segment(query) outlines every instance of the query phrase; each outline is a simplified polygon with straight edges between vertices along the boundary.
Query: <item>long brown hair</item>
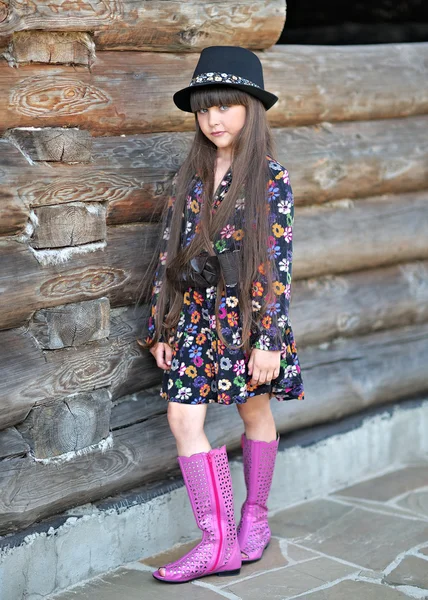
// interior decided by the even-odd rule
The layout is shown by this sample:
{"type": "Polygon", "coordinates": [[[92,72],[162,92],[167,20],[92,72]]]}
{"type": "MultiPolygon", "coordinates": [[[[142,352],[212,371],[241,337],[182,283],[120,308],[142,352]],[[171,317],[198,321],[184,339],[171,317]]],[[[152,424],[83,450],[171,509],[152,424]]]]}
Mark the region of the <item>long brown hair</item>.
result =
{"type": "MultiPolygon", "coordinates": [[[[211,241],[227,223],[233,223],[235,219],[235,204],[238,199],[245,197],[242,221],[238,224],[244,234],[240,241],[241,257],[239,269],[239,305],[242,329],[242,343],[234,347],[243,347],[244,351],[249,352],[251,331],[263,314],[267,303],[274,298],[272,264],[267,258],[268,238],[269,233],[267,191],[270,174],[267,157],[273,155],[273,142],[264,107],[259,100],[242,91],[225,86],[214,86],[193,90],[191,96],[191,107],[195,114],[196,128],[195,138],[188,155],[177,173],[165,267],[181,269],[192,257],[204,251],[215,255],[211,241]],[[197,118],[197,110],[222,105],[242,105],[246,107],[245,124],[235,139],[232,151],[232,180],[228,191],[215,211],[211,212],[214,189],[214,179],[217,148],[201,131],[197,118]],[[182,217],[195,175],[203,181],[201,216],[194,236],[187,248],[180,248],[182,217]],[[252,293],[254,281],[259,278],[264,276],[265,302],[258,312],[253,312],[252,293]]],[[[178,323],[183,301],[183,293],[176,291],[164,276],[156,305],[154,339],[144,347],[151,348],[159,339],[161,323],[165,341],[169,339],[178,323]]],[[[144,277],[146,296],[148,300],[156,263],[153,259],[148,272],[144,277]]],[[[222,277],[218,283],[215,310],[217,315],[224,284],[222,277]]],[[[221,332],[219,320],[217,318],[217,333],[224,344],[230,347],[221,332]]],[[[166,206],[161,219],[164,227],[168,206],[166,206]]]]}

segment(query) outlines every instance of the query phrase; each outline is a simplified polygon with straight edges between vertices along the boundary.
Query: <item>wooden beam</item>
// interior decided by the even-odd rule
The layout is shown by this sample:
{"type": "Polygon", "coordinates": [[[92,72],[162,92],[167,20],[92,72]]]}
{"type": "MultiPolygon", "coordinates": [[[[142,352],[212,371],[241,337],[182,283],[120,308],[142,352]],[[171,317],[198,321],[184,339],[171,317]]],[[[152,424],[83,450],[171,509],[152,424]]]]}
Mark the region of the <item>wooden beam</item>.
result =
{"type": "Polygon", "coordinates": [[[303,207],[296,213],[294,228],[294,251],[295,279],[303,279],[323,275],[358,271],[416,260],[428,258],[427,229],[428,231],[427,191],[394,196],[386,195],[367,198],[363,200],[349,200],[321,206],[303,207]]]}
{"type": "MultiPolygon", "coordinates": [[[[6,62],[0,63],[0,131],[16,127],[33,126],[35,122],[51,127],[77,127],[91,132],[92,136],[125,135],[171,131],[193,131],[194,116],[175,107],[172,98],[175,91],[188,86],[199,55],[123,51],[99,53],[92,67],[26,64],[12,70],[6,62]]],[[[428,42],[415,44],[391,44],[367,46],[282,46],[260,54],[264,69],[266,89],[278,95],[279,101],[266,113],[272,126],[279,127],[338,121],[374,120],[424,114],[428,113],[428,42]]]]}
{"type": "Polygon", "coordinates": [[[77,246],[94,242],[105,241],[106,235],[106,204],[95,202],[89,203],[73,202],[62,205],[43,206],[34,209],[33,213],[34,231],[28,243],[35,249],[51,248],[62,248],[68,246],[77,246]]]}
{"type": "MultiPolygon", "coordinates": [[[[15,147],[0,139],[0,160],[5,166],[0,184],[0,235],[11,235],[25,231],[33,207],[80,202],[105,202],[107,206],[107,223],[111,225],[142,221],[157,220],[165,202],[170,180],[186,156],[193,136],[188,133],[167,133],[161,134],[93,139],[92,160],[90,165],[29,164],[15,147]]],[[[340,123],[303,127],[275,129],[274,136],[277,148],[276,158],[288,169],[297,207],[339,199],[362,198],[376,194],[399,193],[428,188],[428,144],[425,132],[428,128],[428,115],[403,119],[388,119],[386,128],[385,120],[349,123],[340,123]]]]}
{"type": "Polygon", "coordinates": [[[21,434],[13,427],[0,431],[0,460],[22,457],[27,456],[30,451],[30,446],[24,440],[21,434]]]}
{"type": "Polygon", "coordinates": [[[16,64],[30,62],[38,62],[48,64],[77,64],[90,66],[95,58],[95,45],[90,34],[83,32],[69,32],[47,31],[36,30],[38,31],[19,31],[14,33],[12,38],[7,57],[9,62],[16,64]]]}
{"type": "MultiPolygon", "coordinates": [[[[53,459],[40,463],[29,457],[12,459],[0,462],[0,535],[26,527],[35,521],[74,506],[105,497],[120,490],[124,491],[137,485],[178,473],[175,441],[169,429],[166,415],[160,414],[139,423],[113,431],[113,446],[108,449],[99,449],[87,454],[76,453],[74,459],[57,464],[53,459]]],[[[284,434],[297,429],[331,421],[360,411],[364,408],[400,400],[427,391],[426,366],[428,359],[428,324],[395,329],[351,339],[340,339],[320,347],[308,348],[301,351],[302,373],[305,377],[306,397],[304,401],[286,402],[271,401],[278,430],[284,434]],[[390,368],[397,360],[397,356],[406,356],[406,370],[390,368]]],[[[243,426],[235,407],[215,405],[208,410],[207,433],[213,447],[225,443],[229,449],[238,448],[243,426]]],[[[163,400],[158,399],[159,406],[165,405],[163,400]]]]}
{"type": "MultiPolygon", "coordinates": [[[[48,402],[54,397],[59,399],[80,391],[108,387],[117,406],[112,423],[113,427],[122,427],[159,413],[159,405],[154,400],[158,393],[140,390],[159,383],[162,374],[150,353],[139,349],[135,339],[141,335],[147,320],[148,306],[114,309],[109,339],[92,339],[91,343],[84,343],[93,331],[93,323],[79,319],[79,335],[74,342],[63,335],[59,344],[53,344],[60,335],[54,320],[49,323],[50,330],[35,342],[33,325],[28,332],[22,328],[0,331],[0,369],[3,374],[0,396],[0,428],[14,425],[25,418],[29,410],[35,405],[48,402]],[[48,352],[41,351],[49,333],[51,349],[67,342],[70,347],[48,352]]],[[[428,260],[378,269],[363,270],[337,276],[328,276],[295,282],[292,286],[290,319],[299,349],[330,342],[335,338],[347,338],[394,328],[400,326],[428,323],[428,260]]],[[[51,318],[51,311],[62,322],[68,323],[78,312],[75,304],[52,309],[40,309],[41,317],[51,318]]],[[[86,301],[81,306],[90,305],[99,301],[86,301]]],[[[66,330],[76,331],[71,325],[66,330]]]]}
{"type": "Polygon", "coordinates": [[[108,298],[97,299],[40,309],[34,313],[29,325],[29,331],[36,339],[40,347],[44,350],[49,350],[82,345],[91,341],[103,339],[109,336],[110,328],[110,306],[108,298]]]}
{"type": "Polygon", "coordinates": [[[155,385],[159,380],[159,370],[152,356],[142,353],[136,341],[146,320],[148,307],[135,308],[131,306],[111,310],[110,335],[106,338],[92,341],[88,343],[54,350],[43,350],[30,332],[25,328],[10,329],[0,332],[0,370],[2,374],[0,385],[0,430],[24,421],[33,407],[61,401],[74,394],[83,393],[90,393],[94,390],[108,388],[112,400],[136,393],[140,390],[155,385]]]}
{"type": "MultiPolygon", "coordinates": [[[[230,1],[208,0],[189,0],[185,2],[149,0],[142,2],[134,0],[123,0],[119,3],[89,1],[82,5],[78,3],[66,4],[58,0],[47,3],[30,3],[10,2],[8,14],[4,6],[3,22],[0,27],[0,39],[23,30],[39,30],[73,32],[91,32],[98,50],[136,50],[170,52],[197,51],[211,45],[239,45],[255,49],[265,49],[276,43],[284,26],[286,7],[285,2],[280,0],[234,0],[230,1]]],[[[39,51],[23,55],[31,60],[46,56],[39,51]]]]}
{"type": "Polygon", "coordinates": [[[73,394],[60,400],[52,400],[34,407],[23,422],[17,425],[17,429],[29,446],[34,457],[43,459],[56,456],[70,452],[77,452],[97,443],[106,438],[109,434],[111,403],[110,395],[107,389],[100,389],[90,392],[73,394]]]}
{"type": "Polygon", "coordinates": [[[351,337],[386,329],[392,329],[399,326],[428,323],[428,261],[418,261],[398,264],[388,267],[365,269],[345,274],[329,275],[292,282],[292,293],[290,309],[290,317],[299,347],[325,343],[337,337],[351,337]]]}
{"type": "Polygon", "coordinates": [[[159,226],[142,224],[110,227],[107,235],[108,243],[104,242],[56,249],[36,250],[19,241],[0,240],[0,261],[2,265],[0,276],[0,286],[2,286],[2,303],[0,313],[0,329],[12,327],[16,324],[26,322],[36,310],[104,297],[108,297],[112,306],[126,306],[135,302],[141,289],[141,279],[151,258],[159,226]],[[19,285],[16,280],[16,273],[19,273],[19,285]]]}
{"type": "MultiPolygon", "coordinates": [[[[35,310],[107,296],[114,307],[135,303],[141,290],[142,278],[152,257],[159,230],[159,225],[136,224],[109,227],[107,235],[108,243],[88,244],[79,247],[36,251],[21,241],[0,240],[0,260],[2,267],[0,278],[3,305],[0,314],[0,329],[16,327],[26,322],[35,310]],[[16,273],[20,273],[19,286],[16,280],[16,273]]],[[[293,280],[356,271],[428,258],[428,246],[426,242],[426,232],[428,227],[427,192],[417,192],[393,196],[388,195],[322,206],[300,207],[295,211],[294,237],[293,280]]]]}
{"type": "Polygon", "coordinates": [[[91,161],[92,138],[88,131],[80,130],[77,128],[23,127],[19,128],[9,129],[5,134],[4,138],[10,141],[21,150],[22,154],[32,161],[62,162],[71,164],[80,163],[87,163],[91,161]]]}

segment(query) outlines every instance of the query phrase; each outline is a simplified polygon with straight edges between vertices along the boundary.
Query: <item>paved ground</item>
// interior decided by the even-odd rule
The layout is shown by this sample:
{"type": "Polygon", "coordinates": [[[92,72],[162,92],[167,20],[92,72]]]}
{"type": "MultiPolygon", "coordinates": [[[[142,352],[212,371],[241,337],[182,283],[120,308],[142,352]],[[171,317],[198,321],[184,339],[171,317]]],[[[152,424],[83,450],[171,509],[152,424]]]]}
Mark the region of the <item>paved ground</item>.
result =
{"type": "Polygon", "coordinates": [[[166,553],[124,566],[52,598],[57,600],[165,600],[179,597],[188,600],[219,600],[224,597],[233,600],[361,600],[397,600],[409,598],[428,599],[428,460],[337,491],[327,496],[309,501],[276,513],[270,520],[273,538],[261,561],[243,566],[239,576],[229,577],[209,576],[191,583],[172,585],[156,581],[151,575],[151,571],[189,550],[196,542],[176,547],[166,553]]]}

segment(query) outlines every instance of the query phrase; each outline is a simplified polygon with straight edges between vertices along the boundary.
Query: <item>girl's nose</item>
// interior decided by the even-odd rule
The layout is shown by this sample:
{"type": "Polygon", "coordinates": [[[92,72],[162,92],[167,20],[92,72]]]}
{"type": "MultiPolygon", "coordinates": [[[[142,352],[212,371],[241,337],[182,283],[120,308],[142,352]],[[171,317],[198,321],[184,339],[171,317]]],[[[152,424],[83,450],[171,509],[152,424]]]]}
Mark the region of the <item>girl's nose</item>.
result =
{"type": "Polygon", "coordinates": [[[211,107],[209,110],[209,127],[213,127],[219,124],[220,120],[219,118],[219,114],[215,107],[211,107]]]}

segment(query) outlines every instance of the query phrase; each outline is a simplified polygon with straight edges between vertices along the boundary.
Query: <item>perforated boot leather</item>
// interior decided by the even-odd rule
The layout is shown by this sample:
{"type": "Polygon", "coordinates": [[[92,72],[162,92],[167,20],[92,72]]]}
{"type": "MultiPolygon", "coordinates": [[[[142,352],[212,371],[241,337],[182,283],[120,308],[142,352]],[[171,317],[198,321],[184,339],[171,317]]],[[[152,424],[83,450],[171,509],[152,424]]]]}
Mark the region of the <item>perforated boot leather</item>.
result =
{"type": "Polygon", "coordinates": [[[232,483],[226,448],[226,446],[187,457],[178,457],[178,459],[197,525],[203,534],[201,542],[181,558],[164,566],[165,572],[164,578],[160,573],[159,569],[152,574],[157,580],[173,583],[182,583],[211,574],[228,575],[239,574],[242,562],[240,547],[238,542],[234,511],[232,483]]]}
{"type": "Polygon", "coordinates": [[[241,550],[246,556],[241,558],[243,563],[253,562],[261,559],[263,553],[271,538],[271,532],[268,522],[268,511],[267,502],[271,486],[280,437],[277,434],[277,439],[269,443],[260,441],[248,440],[244,433],[241,438],[241,444],[243,451],[244,474],[247,491],[247,496],[241,510],[241,518],[238,527],[238,539],[241,550]]]}

